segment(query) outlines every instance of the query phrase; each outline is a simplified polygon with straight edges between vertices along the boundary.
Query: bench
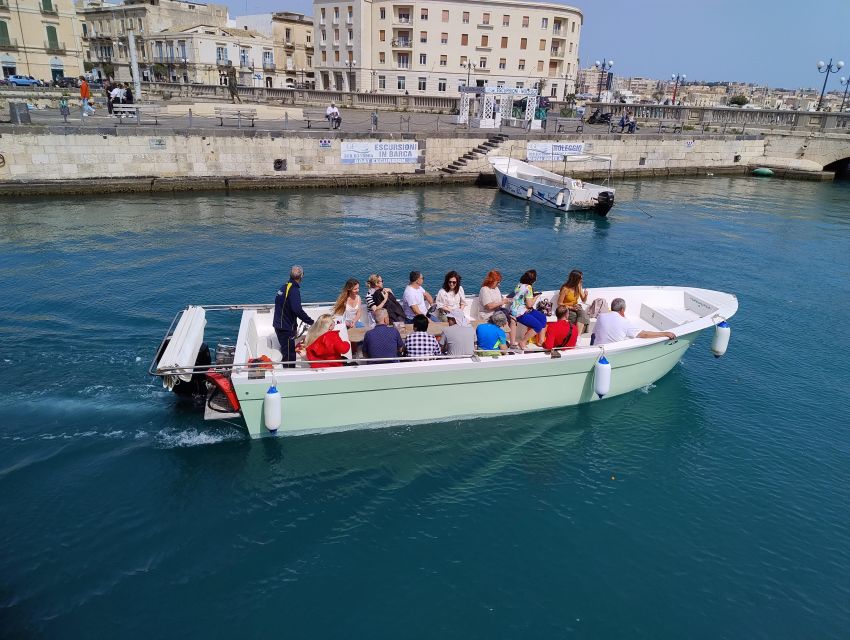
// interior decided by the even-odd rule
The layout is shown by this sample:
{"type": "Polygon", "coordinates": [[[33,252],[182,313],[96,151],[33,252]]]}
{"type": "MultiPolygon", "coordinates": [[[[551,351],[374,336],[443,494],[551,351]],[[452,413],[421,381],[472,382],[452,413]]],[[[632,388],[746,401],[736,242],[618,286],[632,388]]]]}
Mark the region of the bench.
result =
{"type": "Polygon", "coordinates": [[[659,123],[658,133],[662,133],[668,128],[672,129],[672,133],[682,133],[683,129],[683,125],[682,122],[675,120],[660,120],[659,123]]]}
{"type": "Polygon", "coordinates": [[[303,119],[306,123],[308,129],[312,128],[313,124],[325,124],[330,129],[332,128],[332,124],[330,120],[326,118],[326,110],[322,109],[303,109],[303,119]]]}
{"type": "Polygon", "coordinates": [[[568,130],[573,130],[573,126],[576,133],[580,133],[583,132],[584,122],[581,118],[563,118],[559,117],[554,119],[555,121],[555,133],[565,132],[568,130]]]}
{"type": "Polygon", "coordinates": [[[220,118],[220,126],[223,126],[225,119],[232,119],[237,121],[237,127],[241,129],[241,124],[243,120],[250,120],[251,124],[251,127],[254,127],[254,121],[258,110],[236,107],[215,107],[214,110],[215,117],[220,118]]]}
{"type": "Polygon", "coordinates": [[[141,124],[142,116],[144,115],[152,117],[155,124],[158,124],[158,117],[161,113],[161,107],[157,105],[131,104],[113,104],[112,110],[112,114],[119,119],[119,124],[123,118],[130,117],[134,117],[137,124],[141,124]]]}

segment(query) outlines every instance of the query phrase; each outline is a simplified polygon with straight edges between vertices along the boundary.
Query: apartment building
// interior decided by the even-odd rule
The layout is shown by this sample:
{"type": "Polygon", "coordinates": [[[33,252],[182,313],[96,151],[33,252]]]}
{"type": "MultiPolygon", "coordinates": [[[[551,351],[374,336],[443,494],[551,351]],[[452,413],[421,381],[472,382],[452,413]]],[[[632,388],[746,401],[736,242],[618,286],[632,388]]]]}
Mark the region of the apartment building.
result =
{"type": "Polygon", "coordinates": [[[313,63],[319,88],[352,91],[376,91],[403,94],[459,95],[458,88],[465,85],[521,87],[541,86],[545,95],[560,97],[566,92],[573,92],[578,60],[578,49],[583,16],[579,9],[559,4],[506,0],[479,0],[475,2],[456,0],[350,0],[314,0],[314,28],[315,52],[313,63]]]}
{"type": "Polygon", "coordinates": [[[4,78],[15,74],[32,76],[46,81],[55,80],[65,76],[77,76],[83,73],[81,35],[72,1],[56,2],[52,0],[0,0],[0,64],[4,78]]]}
{"type": "Polygon", "coordinates": [[[176,61],[154,61],[155,49],[150,40],[156,34],[167,30],[178,29],[200,24],[222,27],[227,25],[228,11],[226,5],[176,0],[127,0],[122,4],[113,4],[97,0],[90,0],[78,5],[77,10],[81,25],[85,67],[100,77],[110,77],[123,82],[131,82],[129,43],[129,35],[132,31],[135,41],[142,80],[149,80],[157,76],[179,81],[188,76],[184,68],[179,68],[176,61]]]}
{"type": "Polygon", "coordinates": [[[315,88],[315,79],[313,67],[314,55],[314,44],[313,19],[302,14],[287,12],[277,12],[272,15],[272,32],[277,60],[279,61],[278,71],[284,75],[284,86],[288,88],[315,88]]]}

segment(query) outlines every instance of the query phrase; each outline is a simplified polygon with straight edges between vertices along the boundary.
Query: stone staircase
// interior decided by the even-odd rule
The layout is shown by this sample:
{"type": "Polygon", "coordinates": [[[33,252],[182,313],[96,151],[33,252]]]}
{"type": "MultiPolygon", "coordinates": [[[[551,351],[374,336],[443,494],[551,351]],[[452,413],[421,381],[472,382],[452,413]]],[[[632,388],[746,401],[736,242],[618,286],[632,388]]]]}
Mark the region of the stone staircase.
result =
{"type": "Polygon", "coordinates": [[[498,147],[507,140],[509,136],[505,134],[499,133],[489,137],[487,141],[475,147],[452,162],[447,166],[439,170],[447,174],[454,174],[467,168],[468,161],[479,160],[487,155],[489,152],[498,147]]]}

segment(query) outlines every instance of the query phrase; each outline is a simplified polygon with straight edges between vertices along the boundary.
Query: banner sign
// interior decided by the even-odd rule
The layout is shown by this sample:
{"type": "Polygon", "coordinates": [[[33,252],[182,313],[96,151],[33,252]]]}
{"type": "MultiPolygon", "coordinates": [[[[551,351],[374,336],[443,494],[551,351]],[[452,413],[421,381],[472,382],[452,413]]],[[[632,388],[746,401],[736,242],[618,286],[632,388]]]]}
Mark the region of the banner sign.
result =
{"type": "Polygon", "coordinates": [[[529,141],[527,144],[527,157],[529,162],[540,161],[562,161],[564,156],[575,155],[580,155],[585,153],[585,142],[535,142],[529,141]]]}
{"type": "Polygon", "coordinates": [[[419,162],[419,152],[418,143],[414,141],[401,141],[397,142],[341,142],[341,164],[411,164],[419,162]]]}

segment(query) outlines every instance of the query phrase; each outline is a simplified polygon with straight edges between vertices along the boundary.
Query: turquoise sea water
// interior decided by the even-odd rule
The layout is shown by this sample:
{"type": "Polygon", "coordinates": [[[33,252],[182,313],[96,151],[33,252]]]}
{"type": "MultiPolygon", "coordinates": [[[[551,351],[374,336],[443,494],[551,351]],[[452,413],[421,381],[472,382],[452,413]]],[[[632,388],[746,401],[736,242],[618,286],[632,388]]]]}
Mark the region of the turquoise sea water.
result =
{"type": "Polygon", "coordinates": [[[402,190],[152,196],[3,201],[0,219],[0,638],[94,638],[275,637],[300,638],[847,638],[850,634],[850,422],[848,310],[850,284],[850,186],[730,177],[622,183],[611,217],[561,216],[490,190],[465,187],[402,190]],[[583,268],[588,287],[622,284],[685,284],[735,292],[741,302],[728,355],[715,361],[704,336],[670,374],[649,389],[589,406],[507,417],[253,442],[229,424],[204,422],[145,374],[151,357],[173,314],[188,303],[266,302],[295,262],[305,265],[304,298],[328,301],[348,277],[379,271],[398,289],[410,269],[421,269],[435,292],[446,269],[457,268],[472,292],[490,267],[501,268],[508,283],[533,266],[544,288],[556,288],[572,267],[583,268]]]}

